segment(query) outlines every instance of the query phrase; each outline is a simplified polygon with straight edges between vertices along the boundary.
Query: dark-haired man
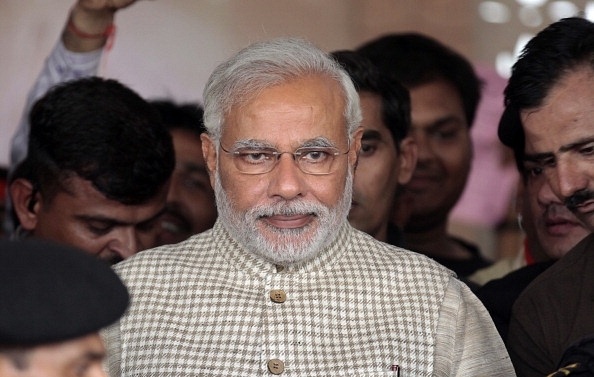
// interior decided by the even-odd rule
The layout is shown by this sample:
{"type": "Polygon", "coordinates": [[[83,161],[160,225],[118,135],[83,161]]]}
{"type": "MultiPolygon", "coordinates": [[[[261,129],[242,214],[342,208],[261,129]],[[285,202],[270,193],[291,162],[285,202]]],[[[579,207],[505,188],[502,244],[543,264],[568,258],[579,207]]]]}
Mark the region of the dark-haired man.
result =
{"type": "MultiPolygon", "coordinates": [[[[514,66],[505,93],[505,110],[500,122],[498,133],[502,142],[513,149],[517,160],[522,162],[527,173],[546,180],[552,191],[590,230],[594,230],[594,85],[594,23],[582,18],[568,18],[551,24],[529,41],[514,66]]],[[[573,343],[594,333],[594,299],[594,236],[589,235],[552,266],[540,275],[526,288],[513,306],[508,341],[511,356],[519,376],[541,376],[554,372],[565,350],[573,343]]]]}
{"type": "Polygon", "coordinates": [[[391,75],[409,90],[411,105],[411,135],[417,144],[418,158],[414,172],[399,200],[403,205],[410,202],[410,215],[404,227],[405,238],[409,248],[427,255],[453,270],[461,277],[466,277],[478,269],[489,265],[476,246],[447,234],[447,226],[449,214],[463,192],[471,166],[472,150],[470,131],[480,98],[480,81],[470,63],[462,56],[433,38],[414,33],[385,35],[364,44],[356,50],[366,56],[386,75],[391,75]]]}
{"type": "Polygon", "coordinates": [[[116,81],[92,77],[67,82],[54,87],[32,107],[29,118],[30,128],[27,157],[11,175],[9,186],[14,211],[18,220],[20,234],[47,239],[74,246],[109,262],[114,263],[155,245],[158,233],[156,223],[164,208],[170,177],[175,162],[171,138],[155,109],[135,92],[116,81]]]}
{"type": "Polygon", "coordinates": [[[181,242],[194,234],[199,233],[212,227],[217,217],[217,213],[213,190],[210,184],[209,178],[201,147],[200,134],[206,131],[203,122],[203,110],[200,105],[193,103],[178,104],[168,100],[155,100],[150,102],[160,114],[164,124],[171,135],[175,154],[175,166],[172,176],[167,198],[166,208],[159,221],[160,231],[157,243],[159,245],[181,242]]]}
{"type": "MultiPolygon", "coordinates": [[[[204,160],[201,150],[200,134],[204,131],[201,105],[194,103],[186,103],[178,104],[170,100],[151,100],[151,104],[156,108],[172,137],[176,162],[167,197],[167,204],[162,216],[157,223],[159,234],[155,245],[179,242],[196,233],[206,230],[212,226],[217,217],[213,191],[209,183],[204,160]]],[[[60,40],[46,61],[44,68],[30,94],[27,107],[53,85],[76,78],[96,75],[102,53],[110,36],[105,31],[109,31],[119,10],[132,4],[136,0],[95,1],[79,0],[73,5],[60,40]]],[[[26,156],[29,125],[26,116],[21,122],[13,138],[11,148],[11,163],[13,168],[26,156]]],[[[12,224],[8,224],[4,227],[10,232],[12,224]]]]}
{"type": "Polygon", "coordinates": [[[397,193],[401,187],[409,181],[416,162],[417,149],[413,139],[409,136],[410,124],[410,103],[408,91],[397,82],[388,76],[382,75],[376,67],[364,56],[354,51],[333,51],[332,56],[349,74],[359,94],[361,104],[363,133],[359,157],[353,185],[353,200],[348,220],[354,227],[371,235],[378,240],[402,247],[406,244],[401,229],[390,220],[397,193]]]}

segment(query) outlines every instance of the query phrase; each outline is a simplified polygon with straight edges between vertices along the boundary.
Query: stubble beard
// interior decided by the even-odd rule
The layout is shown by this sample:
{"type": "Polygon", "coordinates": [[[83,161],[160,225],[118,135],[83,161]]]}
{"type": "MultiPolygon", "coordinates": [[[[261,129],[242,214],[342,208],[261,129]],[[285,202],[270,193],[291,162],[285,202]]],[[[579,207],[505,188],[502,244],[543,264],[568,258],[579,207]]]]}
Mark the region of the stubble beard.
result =
{"type": "Polygon", "coordinates": [[[330,208],[316,202],[308,202],[300,199],[288,200],[278,200],[270,204],[264,204],[253,207],[245,211],[236,211],[223,188],[218,170],[215,174],[215,195],[219,219],[231,235],[235,239],[250,252],[263,258],[272,263],[285,266],[309,260],[317,255],[335,239],[349,212],[352,198],[352,192],[353,174],[349,168],[344,189],[344,193],[335,207],[330,208]],[[276,215],[286,216],[312,214],[314,220],[304,227],[288,229],[275,227],[261,218],[276,215]]]}

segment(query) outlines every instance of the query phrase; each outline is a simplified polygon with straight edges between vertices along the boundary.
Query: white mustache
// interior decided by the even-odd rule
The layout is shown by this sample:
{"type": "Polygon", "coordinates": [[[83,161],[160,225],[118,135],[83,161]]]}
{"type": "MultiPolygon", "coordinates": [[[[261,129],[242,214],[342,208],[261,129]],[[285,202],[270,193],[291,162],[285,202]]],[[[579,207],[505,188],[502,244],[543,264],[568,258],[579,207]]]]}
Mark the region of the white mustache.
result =
{"type": "Polygon", "coordinates": [[[255,218],[277,216],[290,216],[310,214],[316,216],[327,214],[330,211],[325,207],[317,203],[306,202],[302,201],[284,201],[266,205],[261,205],[250,209],[246,212],[247,217],[255,218]]]}

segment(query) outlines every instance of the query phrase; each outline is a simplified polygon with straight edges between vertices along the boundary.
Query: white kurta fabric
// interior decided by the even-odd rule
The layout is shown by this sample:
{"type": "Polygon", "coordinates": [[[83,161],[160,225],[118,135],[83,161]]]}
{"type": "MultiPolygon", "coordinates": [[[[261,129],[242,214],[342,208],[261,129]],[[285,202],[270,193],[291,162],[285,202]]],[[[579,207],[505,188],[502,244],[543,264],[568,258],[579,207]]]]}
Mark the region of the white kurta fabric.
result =
{"type": "Polygon", "coordinates": [[[503,344],[486,311],[466,286],[455,278],[450,271],[424,256],[379,242],[345,223],[335,241],[313,261],[279,271],[277,267],[243,250],[217,221],[214,228],[177,245],[170,245],[142,252],[114,267],[128,285],[132,298],[131,307],[121,321],[103,333],[109,353],[107,363],[111,376],[270,376],[268,361],[275,359],[282,361],[282,376],[397,376],[394,365],[400,367],[400,376],[513,376],[514,372],[503,344]],[[271,290],[283,290],[287,299],[281,303],[271,301],[271,290]]]}

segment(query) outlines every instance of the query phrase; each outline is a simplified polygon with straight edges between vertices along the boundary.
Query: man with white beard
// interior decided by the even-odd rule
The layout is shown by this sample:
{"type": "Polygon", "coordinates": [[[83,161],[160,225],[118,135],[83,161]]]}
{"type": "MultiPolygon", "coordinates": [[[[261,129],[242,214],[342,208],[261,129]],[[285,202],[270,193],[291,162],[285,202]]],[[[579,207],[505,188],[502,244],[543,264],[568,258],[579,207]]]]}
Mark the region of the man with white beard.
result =
{"type": "Polygon", "coordinates": [[[361,144],[359,97],[348,75],[326,54],[302,39],[279,39],[252,45],[219,66],[211,76],[204,91],[205,125],[209,133],[202,135],[203,151],[216,197],[219,218],[212,229],[181,242],[144,252],[114,267],[131,291],[132,304],[126,316],[104,334],[107,342],[109,372],[114,376],[249,376],[279,374],[294,376],[382,375],[419,376],[514,376],[510,360],[486,310],[472,293],[450,271],[424,256],[382,243],[351,227],[347,220],[351,198],[353,174],[361,144]]]}

